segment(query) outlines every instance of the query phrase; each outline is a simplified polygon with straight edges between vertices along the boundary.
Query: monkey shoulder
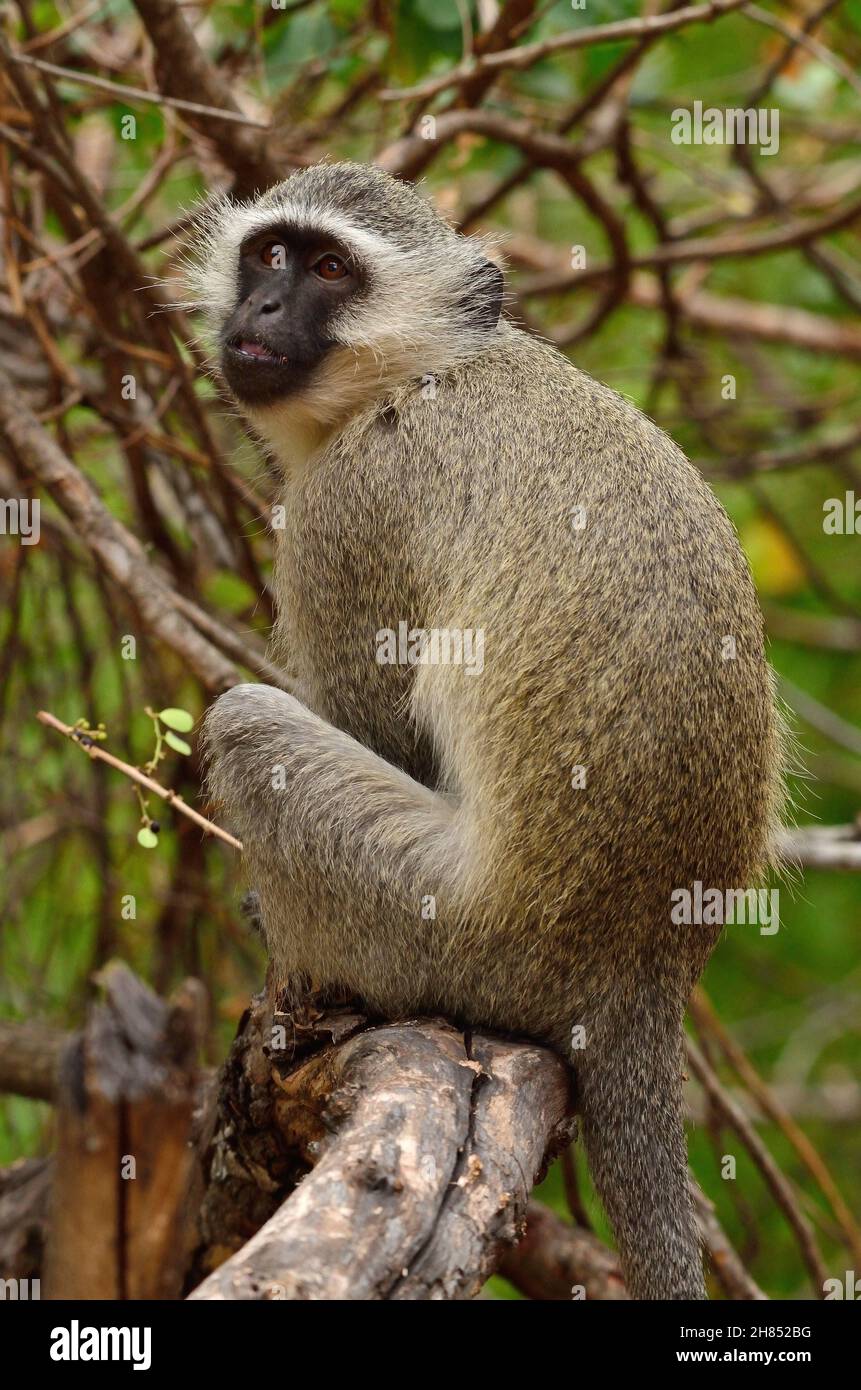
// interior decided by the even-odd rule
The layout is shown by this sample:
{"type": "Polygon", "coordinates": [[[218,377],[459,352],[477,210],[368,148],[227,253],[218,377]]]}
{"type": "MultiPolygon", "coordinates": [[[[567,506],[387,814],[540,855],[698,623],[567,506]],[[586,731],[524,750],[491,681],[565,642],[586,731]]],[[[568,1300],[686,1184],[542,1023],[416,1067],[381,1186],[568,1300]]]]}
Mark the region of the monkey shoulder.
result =
{"type": "Polygon", "coordinates": [[[428,376],[404,385],[365,425],[373,440],[369,455],[380,461],[383,480],[389,467],[402,481],[417,467],[419,488],[470,500],[488,519],[502,509],[532,513],[537,524],[543,511],[554,526],[560,505],[590,507],[603,515],[606,526],[626,531],[662,518],[664,528],[685,527],[702,543],[710,535],[723,547],[736,545],[734,531],[706,481],[669,436],[629,400],[576,367],[552,345],[503,322],[486,349],[436,377],[428,376]]]}

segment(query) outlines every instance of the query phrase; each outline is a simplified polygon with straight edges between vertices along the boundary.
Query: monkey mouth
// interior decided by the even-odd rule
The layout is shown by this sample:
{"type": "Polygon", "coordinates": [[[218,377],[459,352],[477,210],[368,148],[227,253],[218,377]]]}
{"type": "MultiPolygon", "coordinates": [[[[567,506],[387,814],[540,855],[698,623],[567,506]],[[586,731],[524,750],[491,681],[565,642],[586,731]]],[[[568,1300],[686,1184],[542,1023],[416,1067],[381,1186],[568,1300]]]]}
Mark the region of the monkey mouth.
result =
{"type": "Polygon", "coordinates": [[[287,335],[282,339],[286,352],[259,336],[249,324],[239,331],[226,333],[221,345],[220,374],[225,385],[236,400],[246,405],[258,407],[271,406],[300,389],[308,374],[308,367],[302,360],[301,343],[294,348],[287,335]]]}
{"type": "Polygon", "coordinates": [[[264,343],[256,339],[250,339],[237,336],[230,342],[229,346],[233,351],[241,356],[271,365],[285,365],[288,359],[264,343]]]}

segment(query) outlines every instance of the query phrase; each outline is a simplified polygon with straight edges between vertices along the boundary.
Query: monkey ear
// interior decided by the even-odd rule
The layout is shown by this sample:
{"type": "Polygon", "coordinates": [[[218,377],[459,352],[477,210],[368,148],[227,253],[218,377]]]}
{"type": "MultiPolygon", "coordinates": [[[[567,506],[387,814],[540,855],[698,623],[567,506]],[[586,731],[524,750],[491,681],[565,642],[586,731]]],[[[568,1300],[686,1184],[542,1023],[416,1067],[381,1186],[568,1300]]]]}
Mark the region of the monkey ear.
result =
{"type": "Polygon", "coordinates": [[[492,331],[498,323],[502,306],[504,290],[504,279],[502,271],[498,265],[484,258],[476,268],[471,280],[467,304],[467,312],[474,323],[485,330],[492,331]]]}

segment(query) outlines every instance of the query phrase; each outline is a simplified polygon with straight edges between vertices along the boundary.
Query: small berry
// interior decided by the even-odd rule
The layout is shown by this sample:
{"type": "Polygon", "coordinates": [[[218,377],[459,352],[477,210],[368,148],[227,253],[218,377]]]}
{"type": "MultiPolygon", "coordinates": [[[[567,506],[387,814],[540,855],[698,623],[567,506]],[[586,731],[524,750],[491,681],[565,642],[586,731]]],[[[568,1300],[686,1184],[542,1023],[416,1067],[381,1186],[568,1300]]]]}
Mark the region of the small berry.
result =
{"type": "Polygon", "coordinates": [[[158,834],[160,830],[160,824],[156,821],[151,821],[149,827],[154,834],[158,834]]]}

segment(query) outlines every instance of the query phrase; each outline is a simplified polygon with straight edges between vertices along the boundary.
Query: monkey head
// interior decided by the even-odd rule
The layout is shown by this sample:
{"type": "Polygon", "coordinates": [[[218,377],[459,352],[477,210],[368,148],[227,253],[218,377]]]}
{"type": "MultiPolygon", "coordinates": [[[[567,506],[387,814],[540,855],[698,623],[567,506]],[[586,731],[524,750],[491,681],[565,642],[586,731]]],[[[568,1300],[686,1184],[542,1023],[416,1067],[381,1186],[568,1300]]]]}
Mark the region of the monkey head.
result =
{"type": "Polygon", "coordinates": [[[205,205],[198,219],[187,271],[192,295],[187,306],[203,309],[213,363],[242,410],[266,435],[289,408],[300,409],[324,423],[334,421],[390,384],[439,374],[485,346],[497,327],[502,301],[502,272],[476,240],[460,236],[413,187],[375,168],[348,164],[325,164],[302,170],[254,201],[237,203],[224,196],[205,205]]]}

